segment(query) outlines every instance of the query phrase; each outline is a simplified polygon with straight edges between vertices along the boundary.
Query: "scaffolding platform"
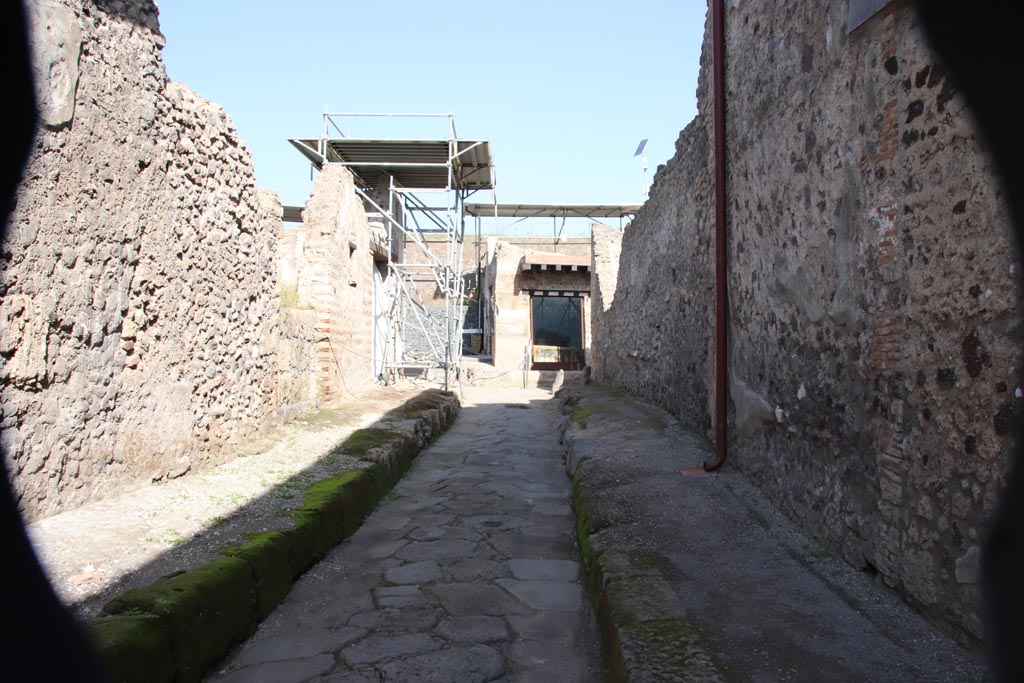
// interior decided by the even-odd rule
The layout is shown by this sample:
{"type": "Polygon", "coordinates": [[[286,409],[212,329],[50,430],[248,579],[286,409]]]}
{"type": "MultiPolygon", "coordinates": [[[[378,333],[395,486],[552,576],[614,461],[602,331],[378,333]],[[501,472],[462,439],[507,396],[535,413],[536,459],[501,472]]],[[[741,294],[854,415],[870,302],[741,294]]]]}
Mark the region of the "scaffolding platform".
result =
{"type": "Polygon", "coordinates": [[[465,289],[462,267],[467,198],[482,191],[495,192],[494,164],[489,140],[458,138],[452,114],[404,114],[324,113],[323,135],[318,138],[293,138],[288,141],[319,170],[327,163],[346,166],[354,176],[356,190],[370,214],[376,214],[386,227],[387,277],[375,279],[373,373],[386,382],[406,368],[443,368],[445,388],[457,376],[462,355],[465,289]],[[343,134],[340,122],[351,117],[376,118],[447,119],[447,136],[432,138],[410,138],[350,137],[343,134]],[[435,287],[429,300],[423,295],[424,282],[435,287]]]}

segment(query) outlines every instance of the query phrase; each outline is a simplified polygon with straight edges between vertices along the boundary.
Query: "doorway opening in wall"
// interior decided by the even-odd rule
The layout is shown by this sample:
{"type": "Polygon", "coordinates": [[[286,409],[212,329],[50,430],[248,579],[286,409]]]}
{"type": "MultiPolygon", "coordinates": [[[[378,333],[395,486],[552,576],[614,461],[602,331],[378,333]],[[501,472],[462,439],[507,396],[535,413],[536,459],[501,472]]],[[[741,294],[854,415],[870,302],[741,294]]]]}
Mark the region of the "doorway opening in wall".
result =
{"type": "Polygon", "coordinates": [[[582,298],[578,296],[559,296],[531,295],[531,329],[532,349],[531,358],[533,370],[580,370],[585,366],[582,298]]]}

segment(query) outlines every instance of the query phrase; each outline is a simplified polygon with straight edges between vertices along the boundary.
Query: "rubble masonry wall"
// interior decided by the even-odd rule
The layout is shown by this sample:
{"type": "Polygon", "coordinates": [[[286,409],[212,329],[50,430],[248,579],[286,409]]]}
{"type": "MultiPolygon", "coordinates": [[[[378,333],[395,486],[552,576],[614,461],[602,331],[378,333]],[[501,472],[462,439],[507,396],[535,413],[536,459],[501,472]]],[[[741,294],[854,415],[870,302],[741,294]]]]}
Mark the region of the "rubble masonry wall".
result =
{"type": "MultiPolygon", "coordinates": [[[[927,46],[909,3],[894,3],[848,35],[848,4],[799,1],[776,5],[737,0],[729,3],[726,17],[729,251],[730,458],[788,512],[849,562],[881,577],[929,616],[969,637],[980,637],[978,570],[979,547],[1001,491],[1012,447],[1011,425],[1020,403],[1016,359],[1022,341],[1018,305],[1019,267],[999,189],[960,96],[927,46]]],[[[707,28],[698,90],[699,116],[680,134],[675,157],[659,171],[648,202],[625,233],[614,303],[607,311],[595,305],[598,378],[666,407],[700,430],[708,430],[713,390],[713,161],[711,157],[710,33],[707,28]]]]}
{"type": "Polygon", "coordinates": [[[276,345],[278,336],[275,252],[282,213],[275,194],[255,189],[251,157],[223,109],[166,78],[155,3],[147,1],[42,0],[30,3],[42,123],[2,248],[0,286],[0,377],[2,442],[21,507],[30,519],[101,497],[136,482],[173,476],[236,455],[238,446],[258,434],[275,408],[276,345]]]}

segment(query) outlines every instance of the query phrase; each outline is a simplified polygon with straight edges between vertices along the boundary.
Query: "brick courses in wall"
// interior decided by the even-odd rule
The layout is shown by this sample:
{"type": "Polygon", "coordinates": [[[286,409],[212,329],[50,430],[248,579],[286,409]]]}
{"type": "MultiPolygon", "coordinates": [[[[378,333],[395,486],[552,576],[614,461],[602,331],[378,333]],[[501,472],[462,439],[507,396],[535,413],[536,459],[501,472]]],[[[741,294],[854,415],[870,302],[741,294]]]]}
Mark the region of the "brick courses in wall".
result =
{"type": "Polygon", "coordinates": [[[355,192],[351,173],[344,166],[327,164],[320,172],[303,213],[303,223],[291,240],[296,246],[287,259],[288,280],[282,280],[282,291],[294,292],[294,309],[308,310],[314,330],[313,348],[316,366],[316,401],[328,402],[344,399],[374,380],[372,354],[374,270],[378,261],[385,272],[386,254],[383,228],[369,224],[362,202],[355,192]]]}
{"type": "MultiPolygon", "coordinates": [[[[959,95],[926,43],[908,3],[893,3],[848,34],[848,3],[791,2],[786,7],[740,0],[726,11],[727,63],[731,458],[791,515],[852,564],[875,573],[938,623],[969,640],[980,638],[978,551],[1000,494],[1012,447],[1011,426],[1020,402],[1016,357],[1022,341],[1017,297],[1020,265],[1009,237],[1009,220],[988,162],[959,95]]],[[[614,302],[607,311],[595,306],[600,378],[671,409],[693,427],[708,429],[713,385],[711,234],[713,223],[709,38],[706,32],[698,94],[698,117],[680,134],[676,156],[658,172],[649,200],[625,234],[614,302]]]]}
{"type": "Polygon", "coordinates": [[[101,497],[136,482],[171,477],[235,455],[239,444],[257,435],[274,410],[277,325],[275,254],[281,211],[275,194],[255,189],[251,157],[222,108],[167,80],[160,54],[164,41],[158,30],[156,5],[148,1],[108,3],[42,0],[31,3],[42,123],[3,244],[0,286],[0,342],[3,448],[21,507],[30,519],[101,497]]]}

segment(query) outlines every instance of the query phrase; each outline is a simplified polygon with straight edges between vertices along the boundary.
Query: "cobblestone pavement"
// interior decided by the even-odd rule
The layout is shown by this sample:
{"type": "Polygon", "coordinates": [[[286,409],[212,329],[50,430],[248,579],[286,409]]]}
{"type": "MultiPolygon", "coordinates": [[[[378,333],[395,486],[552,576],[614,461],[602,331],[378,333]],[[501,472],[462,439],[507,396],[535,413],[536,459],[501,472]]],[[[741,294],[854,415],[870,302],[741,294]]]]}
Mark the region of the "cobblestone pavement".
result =
{"type": "Polygon", "coordinates": [[[248,681],[329,683],[524,681],[569,683],[600,680],[596,626],[583,589],[570,504],[570,486],[562,468],[556,428],[557,405],[545,391],[467,388],[461,413],[453,427],[417,459],[412,469],[357,533],[298,581],[289,597],[209,680],[225,683],[248,681]]]}

